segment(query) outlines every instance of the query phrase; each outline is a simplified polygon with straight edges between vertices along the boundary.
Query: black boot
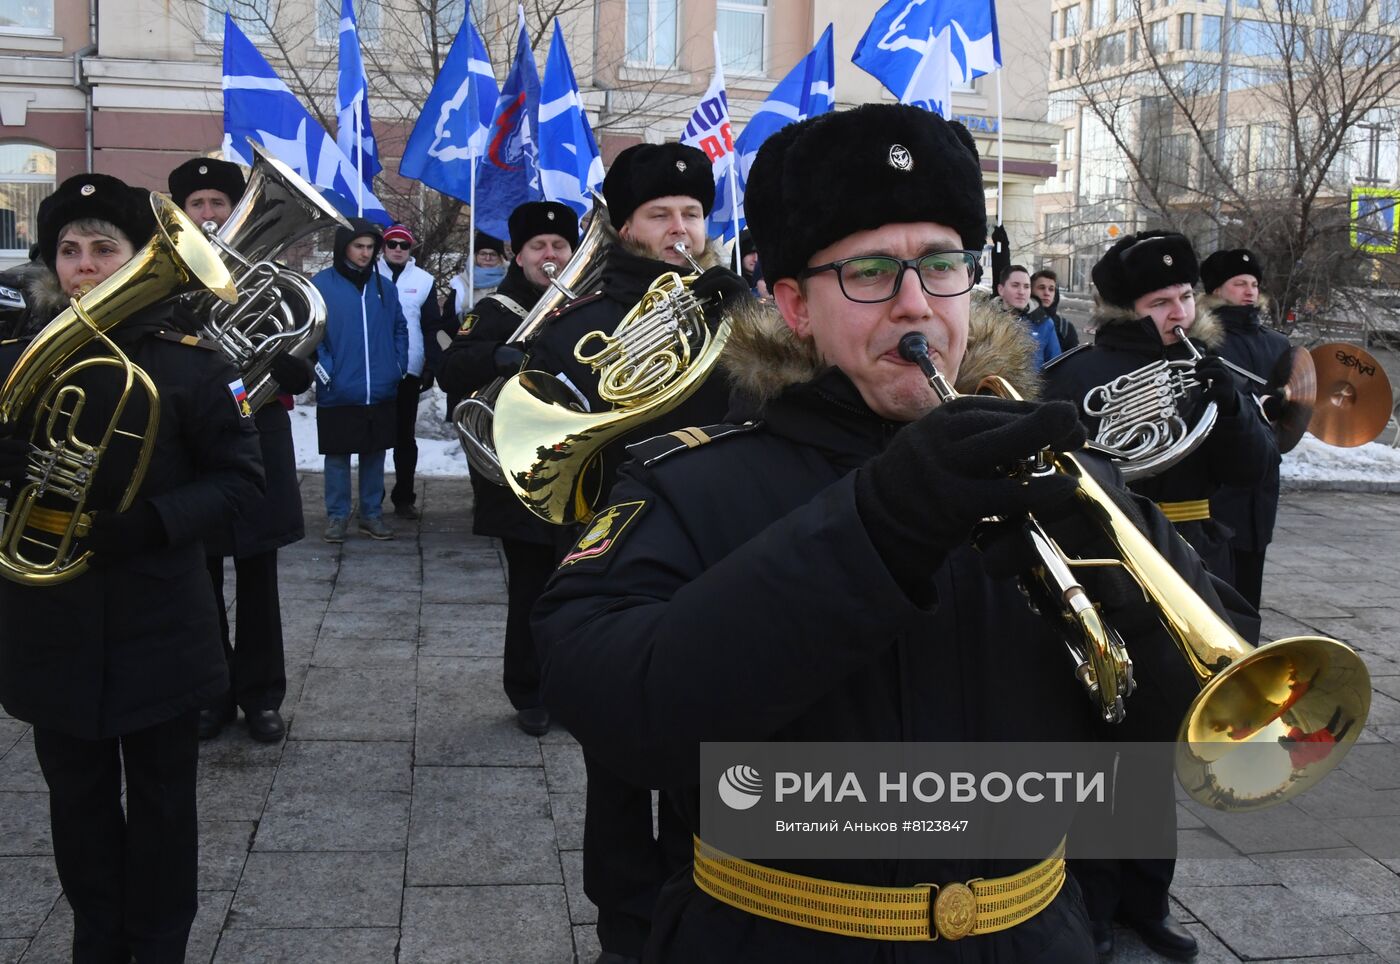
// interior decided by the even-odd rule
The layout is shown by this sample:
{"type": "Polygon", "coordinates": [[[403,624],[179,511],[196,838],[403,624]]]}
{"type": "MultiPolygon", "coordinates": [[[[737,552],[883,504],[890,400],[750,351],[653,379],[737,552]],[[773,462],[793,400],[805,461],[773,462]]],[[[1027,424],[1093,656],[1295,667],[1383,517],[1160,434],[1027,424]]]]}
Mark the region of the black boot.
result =
{"type": "Polygon", "coordinates": [[[1149,921],[1125,918],[1124,922],[1134,930],[1148,947],[1159,954],[1172,960],[1187,961],[1194,959],[1198,952],[1198,942],[1173,916],[1169,914],[1159,920],[1149,921]]]}

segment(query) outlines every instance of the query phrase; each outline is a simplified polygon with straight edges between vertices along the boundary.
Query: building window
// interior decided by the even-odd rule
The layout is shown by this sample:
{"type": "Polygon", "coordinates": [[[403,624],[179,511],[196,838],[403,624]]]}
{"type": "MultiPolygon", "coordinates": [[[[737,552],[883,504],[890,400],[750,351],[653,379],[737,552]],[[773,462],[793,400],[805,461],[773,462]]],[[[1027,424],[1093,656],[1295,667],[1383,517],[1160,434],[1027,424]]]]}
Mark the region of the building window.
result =
{"type": "Polygon", "coordinates": [[[767,0],[720,0],[716,7],[716,26],[725,71],[743,74],[764,75],[766,66],[765,61],[767,14],[767,0]]]}
{"type": "Polygon", "coordinates": [[[1202,17],[1201,50],[1220,52],[1221,48],[1221,16],[1206,15],[1202,17]]]}
{"type": "Polygon", "coordinates": [[[1235,0],[1237,8],[1260,9],[1260,0],[1235,0]]]}
{"type": "Polygon", "coordinates": [[[1110,4],[1114,0],[1085,0],[1088,8],[1088,17],[1090,29],[1105,27],[1109,21],[1109,14],[1110,4]]]}
{"type": "Polygon", "coordinates": [[[1141,54],[1140,33],[1135,27],[1129,31],[1129,62],[1135,62],[1140,58],[1141,54]]]}
{"type": "Polygon", "coordinates": [[[1151,50],[1159,54],[1165,53],[1168,49],[1169,44],[1168,33],[1168,19],[1161,19],[1150,24],[1148,28],[1148,43],[1151,50]]]}
{"type": "Polygon", "coordinates": [[[627,0],[627,47],[626,60],[631,63],[657,67],[672,67],[676,65],[677,49],[678,0],[627,0]]]}
{"type": "Polygon", "coordinates": [[[29,33],[43,35],[52,35],[54,30],[54,0],[5,0],[0,5],[0,32],[13,33],[29,33]]]}
{"type": "Polygon", "coordinates": [[[1400,0],[1380,0],[1378,7],[1378,15],[1379,23],[1384,24],[1393,24],[1400,20],[1400,0]]]}
{"type": "Polygon", "coordinates": [[[1065,38],[1077,36],[1081,29],[1081,7],[1077,4],[1065,9],[1062,13],[1064,20],[1062,34],[1065,38]]]}
{"type": "Polygon", "coordinates": [[[205,37],[212,40],[222,40],[224,33],[224,13],[230,14],[239,27],[249,38],[262,39],[270,37],[274,28],[276,11],[274,0],[206,0],[204,5],[205,17],[205,37]]]}
{"type": "Polygon", "coordinates": [[[54,151],[37,144],[0,144],[0,256],[27,258],[29,246],[37,241],[35,219],[39,202],[54,190],[56,159],[54,151]]]}
{"type": "Polygon", "coordinates": [[[425,35],[431,40],[435,39],[444,56],[458,33],[466,13],[467,0],[421,0],[420,5],[425,24],[425,35]]]}
{"type": "MultiPolygon", "coordinates": [[[[354,0],[357,30],[362,47],[376,47],[382,44],[382,12],[379,0],[354,0]]],[[[317,42],[323,45],[337,45],[339,40],[339,27],[341,7],[340,0],[317,0],[317,42]]]]}
{"type": "Polygon", "coordinates": [[[1125,42],[1123,33],[1116,33],[1099,38],[1095,50],[1095,62],[1097,66],[1102,68],[1118,66],[1124,62],[1125,42]]]}
{"type": "Polygon", "coordinates": [[[1117,22],[1124,22],[1133,17],[1134,13],[1134,5],[1133,0],[1114,0],[1115,11],[1114,18],[1117,22]]]}
{"type": "Polygon", "coordinates": [[[1194,14],[1187,13],[1179,16],[1179,29],[1178,48],[1185,50],[1195,49],[1194,34],[1194,14]]]}

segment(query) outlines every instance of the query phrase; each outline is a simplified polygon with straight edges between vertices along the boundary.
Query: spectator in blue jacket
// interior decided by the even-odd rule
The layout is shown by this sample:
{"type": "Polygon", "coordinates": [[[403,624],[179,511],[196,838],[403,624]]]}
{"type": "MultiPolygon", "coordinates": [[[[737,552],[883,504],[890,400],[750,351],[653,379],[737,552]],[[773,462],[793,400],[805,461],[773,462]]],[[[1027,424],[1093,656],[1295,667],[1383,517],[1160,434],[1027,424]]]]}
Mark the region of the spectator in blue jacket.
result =
{"type": "Polygon", "coordinates": [[[1023,321],[1034,338],[1038,347],[1037,360],[1040,368],[1061,353],[1061,347],[1052,320],[1038,302],[1032,300],[1030,274],[1025,266],[1012,264],[1005,269],[997,285],[998,299],[1023,321]]]}
{"type": "Polygon", "coordinates": [[[384,240],[377,225],[357,217],[335,233],[335,262],[312,278],[327,304],[328,325],[318,350],[316,367],[318,448],[325,457],[325,498],[327,518],[324,540],[335,544],[345,540],[351,506],[350,455],[359,454],[359,530],[375,539],[393,539],[393,532],[382,519],[385,451],[394,444],[396,436],[395,411],[398,388],[408,366],[408,329],[394,283],[374,270],[384,240]]]}

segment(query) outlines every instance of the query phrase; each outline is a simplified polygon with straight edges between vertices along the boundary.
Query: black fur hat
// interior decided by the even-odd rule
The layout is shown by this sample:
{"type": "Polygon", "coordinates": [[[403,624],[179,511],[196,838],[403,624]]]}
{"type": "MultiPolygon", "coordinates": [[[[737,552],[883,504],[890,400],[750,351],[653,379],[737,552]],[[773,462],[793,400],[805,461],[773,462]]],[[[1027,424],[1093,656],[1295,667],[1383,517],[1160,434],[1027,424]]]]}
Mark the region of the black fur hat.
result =
{"type": "Polygon", "coordinates": [[[1178,284],[1195,285],[1199,279],[1198,261],[1189,240],[1178,232],[1148,231],[1120,238],[1093,267],[1091,276],[1101,301],[1105,304],[1130,309],[1138,298],[1147,293],[1178,284]]]}
{"type": "Polygon", "coordinates": [[[642,204],[660,197],[673,196],[691,197],[699,201],[705,214],[709,214],[713,205],[715,190],[712,165],[705,153],[699,149],[678,143],[640,144],[626,149],[615,158],[604,179],[603,190],[613,227],[620,228],[642,204]]]}
{"type": "Polygon", "coordinates": [[[934,222],[954,229],[965,248],[980,252],[986,240],[986,205],[979,157],[972,137],[962,125],[916,107],[890,104],[867,104],[853,109],[828,113],[783,128],[763,142],[747,180],[746,215],[767,279],[796,278],[815,252],[851,234],[895,223],[934,222]]]}
{"type": "Polygon", "coordinates": [[[526,202],[515,208],[508,220],[511,248],[518,253],[533,237],[544,234],[555,234],[564,238],[573,249],[578,247],[578,218],[571,208],[561,203],[550,201],[526,202]]]}
{"type": "Polygon", "coordinates": [[[55,267],[57,248],[62,230],[69,224],[79,219],[96,219],[109,222],[122,231],[135,248],[141,249],[156,231],[156,222],[151,206],[150,192],[132,187],[117,178],[101,174],[86,173],[70,177],[40,203],[37,214],[38,243],[40,259],[53,271],[55,267]]]}
{"type": "Polygon", "coordinates": [[[216,190],[225,194],[229,199],[231,205],[237,204],[245,192],[245,179],[241,169],[234,163],[214,158],[196,157],[183,163],[170,172],[167,180],[173,202],[182,208],[190,195],[199,190],[216,190]]]}
{"type": "Polygon", "coordinates": [[[482,250],[490,250],[494,251],[504,259],[505,253],[505,245],[503,241],[494,237],[478,231],[475,236],[474,246],[474,250],[478,252],[482,250]]]}
{"type": "Polygon", "coordinates": [[[1200,266],[1202,287],[1207,293],[1212,292],[1229,280],[1239,275],[1251,275],[1262,285],[1264,278],[1264,269],[1261,261],[1251,250],[1241,249],[1222,249],[1209,256],[1200,266]]]}

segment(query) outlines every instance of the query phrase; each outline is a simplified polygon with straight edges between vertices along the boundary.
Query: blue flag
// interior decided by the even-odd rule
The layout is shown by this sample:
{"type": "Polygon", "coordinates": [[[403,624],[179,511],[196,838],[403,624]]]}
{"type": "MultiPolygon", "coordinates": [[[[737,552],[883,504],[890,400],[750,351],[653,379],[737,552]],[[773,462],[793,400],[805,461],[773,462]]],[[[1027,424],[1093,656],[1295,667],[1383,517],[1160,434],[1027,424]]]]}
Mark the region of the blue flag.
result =
{"type": "Polygon", "coordinates": [[[592,205],[590,192],[601,184],[604,174],[601,156],[581,104],[578,86],[559,23],[556,18],[552,44],[544,75],[539,112],[539,162],[541,186],[546,199],[566,204],[582,217],[592,205]]]}
{"type": "Polygon", "coordinates": [[[522,7],[515,61],[496,102],[485,154],[480,163],[480,174],[477,190],[478,211],[472,213],[476,229],[498,238],[508,237],[508,217],[515,208],[524,202],[543,199],[538,168],[537,139],[540,84],[525,25],[522,7]]]}
{"type": "Polygon", "coordinates": [[[465,18],[405,148],[398,171],[402,176],[419,180],[437,191],[470,202],[472,165],[485,153],[492,117],[499,92],[484,43],[469,19],[465,18]]]}
{"type": "Polygon", "coordinates": [[[744,195],[749,171],[760,147],[767,138],[786,125],[828,112],[834,107],[834,68],[833,29],[830,23],[813,49],[793,67],[761,105],[745,127],[736,142],[740,198],[744,195]]]}
{"type": "Polygon", "coordinates": [[[902,103],[911,104],[948,116],[952,82],[966,84],[1001,67],[1001,61],[994,0],[891,0],[878,11],[858,45],[851,61],[881,81],[902,103]]]}
{"type": "Polygon", "coordinates": [[[378,159],[367,101],[367,82],[362,59],[352,0],[342,0],[342,11],[339,26],[339,72],[337,94],[337,143],[343,153],[354,162],[358,161],[365,186],[372,185],[373,177],[383,168],[378,159]]]}
{"type": "MultiPolygon", "coordinates": [[[[251,165],[252,158],[244,146],[247,138],[262,144],[272,155],[292,167],[305,179],[320,188],[342,213],[355,214],[358,183],[354,163],[341,152],[332,138],[309,113],[234,22],[226,14],[223,59],[224,131],[223,154],[228,160],[251,165]]],[[[386,225],[394,223],[383,206],[368,190],[363,190],[363,217],[386,225]]]]}

